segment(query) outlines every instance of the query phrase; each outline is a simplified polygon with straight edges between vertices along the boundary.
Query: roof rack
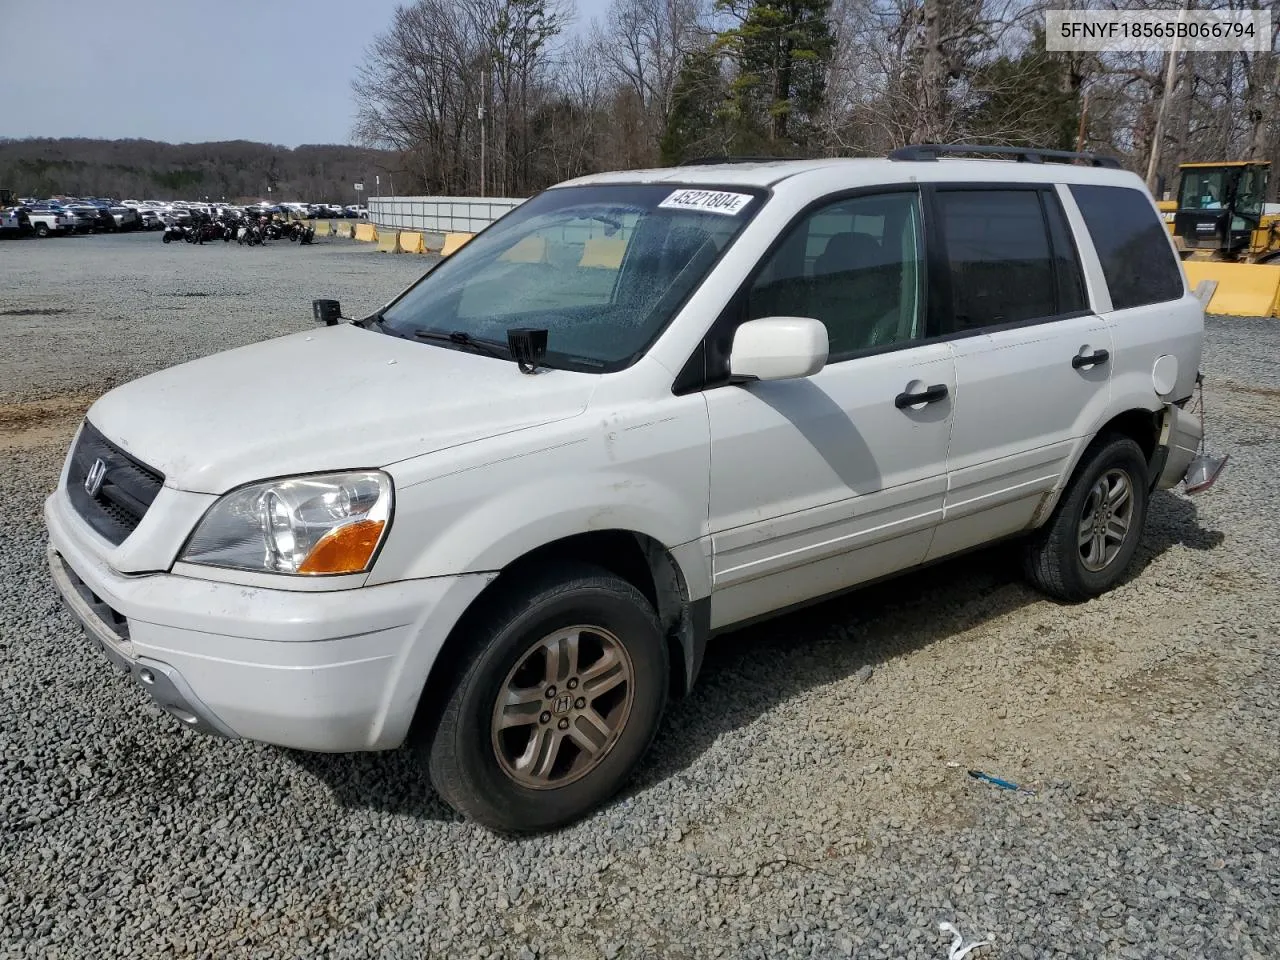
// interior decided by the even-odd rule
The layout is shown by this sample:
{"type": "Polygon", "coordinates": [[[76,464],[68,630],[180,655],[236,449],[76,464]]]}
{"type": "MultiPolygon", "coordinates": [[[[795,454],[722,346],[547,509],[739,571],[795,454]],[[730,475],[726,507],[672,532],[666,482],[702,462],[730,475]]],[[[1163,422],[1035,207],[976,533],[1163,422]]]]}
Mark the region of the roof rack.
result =
{"type": "Polygon", "coordinates": [[[1048,160],[1072,161],[1077,160],[1086,161],[1090,166],[1120,169],[1121,165],[1117,158],[1095,154],[1051,149],[977,144],[919,144],[898,148],[888,154],[888,159],[900,161],[936,161],[941,155],[960,155],[989,154],[1012,157],[1019,162],[1042,163],[1048,160]]]}
{"type": "Polygon", "coordinates": [[[677,166],[708,165],[719,164],[781,162],[805,158],[775,156],[705,156],[681,161],[677,166]]]}

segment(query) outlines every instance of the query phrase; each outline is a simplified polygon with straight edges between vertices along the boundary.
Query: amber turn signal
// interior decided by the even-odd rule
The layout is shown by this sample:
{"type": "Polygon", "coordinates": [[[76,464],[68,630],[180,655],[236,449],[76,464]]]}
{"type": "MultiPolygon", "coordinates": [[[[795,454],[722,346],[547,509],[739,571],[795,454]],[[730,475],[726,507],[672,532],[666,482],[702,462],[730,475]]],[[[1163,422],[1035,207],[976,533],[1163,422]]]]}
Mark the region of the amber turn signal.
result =
{"type": "Polygon", "coordinates": [[[362,520],[344,525],[325,534],[318,542],[298,568],[299,574],[341,574],[362,572],[367,567],[378,544],[385,525],[384,521],[362,520]]]}

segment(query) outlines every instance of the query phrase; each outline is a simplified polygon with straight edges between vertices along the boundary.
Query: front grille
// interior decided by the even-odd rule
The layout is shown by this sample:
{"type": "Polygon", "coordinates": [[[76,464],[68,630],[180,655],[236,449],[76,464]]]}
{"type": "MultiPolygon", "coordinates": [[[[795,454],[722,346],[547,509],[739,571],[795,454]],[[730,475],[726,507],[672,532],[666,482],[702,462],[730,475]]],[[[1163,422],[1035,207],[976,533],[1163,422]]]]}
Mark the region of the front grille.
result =
{"type": "Polygon", "coordinates": [[[164,480],[163,475],[132,457],[106,439],[92,424],[86,421],[72,454],[67,481],[68,495],[78,514],[97,532],[114,545],[119,545],[136,528],[159,492],[164,480]],[[86,480],[95,464],[101,459],[104,469],[100,487],[92,495],[86,487],[86,480]]]}

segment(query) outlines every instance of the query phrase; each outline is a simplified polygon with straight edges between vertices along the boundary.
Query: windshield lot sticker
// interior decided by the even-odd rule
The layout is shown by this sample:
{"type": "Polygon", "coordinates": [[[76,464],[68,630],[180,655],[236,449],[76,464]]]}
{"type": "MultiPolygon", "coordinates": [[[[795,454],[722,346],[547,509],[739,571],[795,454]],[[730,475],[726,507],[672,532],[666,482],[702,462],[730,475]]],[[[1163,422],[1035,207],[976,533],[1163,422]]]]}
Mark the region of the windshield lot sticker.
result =
{"type": "Polygon", "coordinates": [[[737,215],[750,201],[753,195],[729,192],[688,189],[675,190],[659,204],[659,208],[694,210],[729,215],[737,215]]]}

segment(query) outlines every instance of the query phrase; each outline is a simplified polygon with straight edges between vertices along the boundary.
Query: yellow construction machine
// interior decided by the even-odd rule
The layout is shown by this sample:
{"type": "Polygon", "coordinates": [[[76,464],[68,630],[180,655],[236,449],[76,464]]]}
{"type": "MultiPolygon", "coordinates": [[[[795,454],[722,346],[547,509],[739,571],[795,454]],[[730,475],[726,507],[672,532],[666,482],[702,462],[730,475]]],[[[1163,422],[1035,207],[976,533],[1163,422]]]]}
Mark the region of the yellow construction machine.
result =
{"type": "Polygon", "coordinates": [[[1217,287],[1207,312],[1239,316],[1280,317],[1280,209],[1268,207],[1265,201],[1270,164],[1264,160],[1182,163],[1176,198],[1158,204],[1184,265],[1192,289],[1204,280],[1216,281],[1217,287]]]}

